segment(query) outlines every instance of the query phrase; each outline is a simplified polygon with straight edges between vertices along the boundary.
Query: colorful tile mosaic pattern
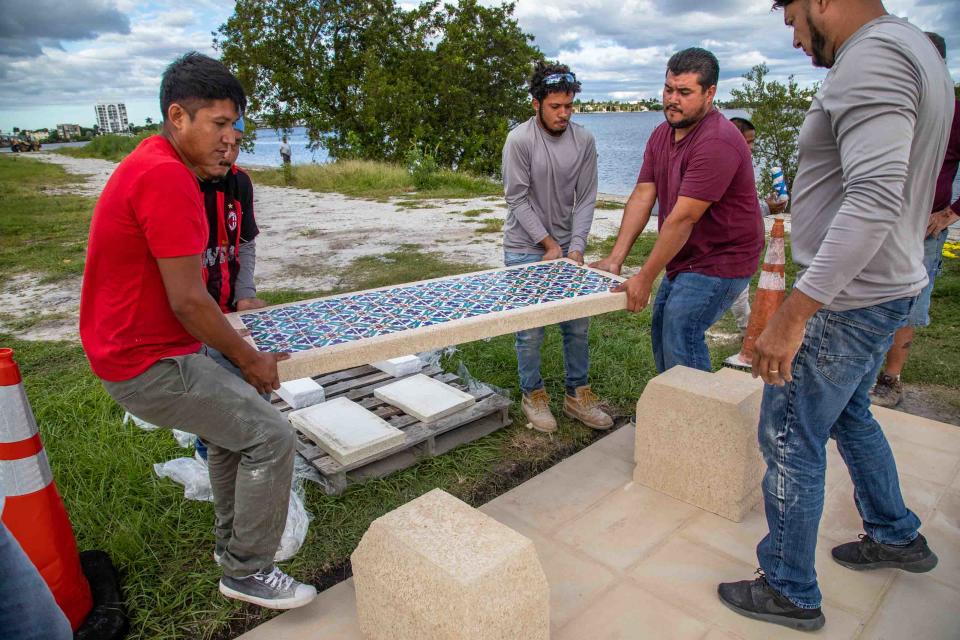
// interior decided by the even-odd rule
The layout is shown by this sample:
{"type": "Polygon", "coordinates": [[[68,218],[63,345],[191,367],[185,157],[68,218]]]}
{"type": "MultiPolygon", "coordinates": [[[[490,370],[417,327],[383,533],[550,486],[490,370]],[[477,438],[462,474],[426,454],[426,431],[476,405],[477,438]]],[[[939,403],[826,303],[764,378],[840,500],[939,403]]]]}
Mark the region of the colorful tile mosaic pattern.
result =
{"type": "Polygon", "coordinates": [[[609,291],[618,281],[565,261],[535,263],[522,268],[453,277],[437,281],[402,286],[245,314],[240,316],[260,351],[294,352],[335,345],[367,338],[409,330],[476,316],[609,291]]]}

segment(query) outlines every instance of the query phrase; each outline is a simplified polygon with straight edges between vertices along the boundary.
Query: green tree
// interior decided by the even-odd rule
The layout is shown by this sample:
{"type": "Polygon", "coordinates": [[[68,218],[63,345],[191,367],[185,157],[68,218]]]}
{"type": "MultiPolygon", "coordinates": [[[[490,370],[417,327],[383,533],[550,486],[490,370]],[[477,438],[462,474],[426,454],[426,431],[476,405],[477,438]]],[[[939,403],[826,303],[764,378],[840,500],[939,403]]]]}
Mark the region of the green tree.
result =
{"type": "Polygon", "coordinates": [[[955,85],[955,98],[959,100],[960,100],[960,83],[956,84],[955,85]]]}
{"type": "Polygon", "coordinates": [[[363,158],[401,162],[414,150],[434,158],[440,165],[489,173],[499,172],[500,151],[510,125],[531,113],[523,86],[532,61],[541,55],[513,19],[514,6],[484,7],[475,0],[440,6],[439,0],[431,0],[407,11],[392,0],[237,0],[234,14],[219,29],[215,41],[225,63],[235,71],[250,93],[250,111],[272,128],[288,129],[297,124],[305,124],[312,144],[326,147],[333,158],[363,158]]]}
{"type": "Polygon", "coordinates": [[[793,182],[796,175],[799,132],[817,87],[801,88],[792,75],[785,84],[767,79],[769,68],[763,63],[752,68],[744,77],[746,81],[742,88],[731,90],[732,102],[747,110],[756,129],[756,139],[754,155],[763,169],[760,187],[762,193],[769,193],[772,189],[771,168],[782,167],[788,191],[792,192],[793,182]]]}

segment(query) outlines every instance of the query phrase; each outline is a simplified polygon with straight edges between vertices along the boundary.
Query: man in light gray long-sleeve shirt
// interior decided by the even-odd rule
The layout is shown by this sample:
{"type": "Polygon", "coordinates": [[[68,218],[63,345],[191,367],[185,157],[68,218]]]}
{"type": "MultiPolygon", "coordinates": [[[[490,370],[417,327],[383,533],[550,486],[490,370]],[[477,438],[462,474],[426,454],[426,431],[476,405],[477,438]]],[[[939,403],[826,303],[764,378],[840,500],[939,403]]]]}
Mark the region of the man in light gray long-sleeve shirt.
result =
{"type": "Polygon", "coordinates": [[[868,394],[896,330],[904,324],[927,278],[923,263],[923,242],[938,172],[950,129],[953,87],[938,53],[923,32],[903,20],[887,15],[881,0],[776,0],[773,6],[784,8],[785,23],[794,30],[794,43],[812,57],[815,65],[831,68],[809,110],[800,134],[799,169],[794,185],[792,217],[793,258],[803,270],[793,290],[757,341],[752,371],[766,382],[759,425],[759,442],[767,467],[762,486],[769,532],[756,550],[763,575],[755,580],[719,585],[721,601],[742,615],[804,630],[819,629],[824,623],[814,563],[819,521],[823,510],[827,439],[834,438],[852,479],[866,535],[832,549],[834,561],[851,569],[897,568],[917,573],[932,570],[938,560],[919,531],[920,519],[903,503],[894,457],[880,427],[871,414],[868,394]]]}
{"type": "MultiPolygon", "coordinates": [[[[506,200],[509,211],[504,228],[504,259],[507,266],[568,257],[581,265],[593,217],[597,188],[597,156],[593,136],[581,126],[571,122],[574,97],[581,87],[567,66],[538,62],[530,81],[530,91],[536,115],[518,126],[508,136],[503,150],[502,167],[506,200]]],[[[589,355],[588,335],[589,318],[560,323],[563,338],[566,387],[563,409],[565,414],[594,429],[607,429],[612,426],[612,418],[600,409],[599,402],[588,383],[589,355]]],[[[549,433],[558,429],[540,373],[540,350],[545,333],[543,327],[517,333],[516,346],[523,410],[532,428],[549,433]]]]}

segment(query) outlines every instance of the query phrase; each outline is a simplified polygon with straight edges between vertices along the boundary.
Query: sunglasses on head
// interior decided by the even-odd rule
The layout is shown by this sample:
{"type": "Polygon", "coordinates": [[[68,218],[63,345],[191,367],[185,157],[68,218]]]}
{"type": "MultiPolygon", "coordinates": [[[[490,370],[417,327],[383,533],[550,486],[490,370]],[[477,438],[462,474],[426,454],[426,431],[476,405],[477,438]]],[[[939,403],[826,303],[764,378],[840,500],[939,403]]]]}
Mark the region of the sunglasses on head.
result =
{"type": "Polygon", "coordinates": [[[562,82],[575,83],[576,79],[574,73],[555,73],[545,78],[543,82],[547,85],[557,84],[562,82]]]}

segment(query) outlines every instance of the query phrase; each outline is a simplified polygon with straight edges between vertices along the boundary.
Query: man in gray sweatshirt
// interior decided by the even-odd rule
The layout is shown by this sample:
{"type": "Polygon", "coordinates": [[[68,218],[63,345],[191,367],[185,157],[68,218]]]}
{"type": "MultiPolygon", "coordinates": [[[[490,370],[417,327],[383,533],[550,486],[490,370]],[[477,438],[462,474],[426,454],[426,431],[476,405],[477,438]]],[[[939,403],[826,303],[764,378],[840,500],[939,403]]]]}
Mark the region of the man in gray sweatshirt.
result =
{"type": "Polygon", "coordinates": [[[792,218],[793,258],[802,270],[792,291],[756,343],[752,372],[765,381],[758,438],[767,469],[762,486],[769,533],[758,543],[757,554],[762,574],[759,579],[719,585],[719,596],[726,605],[742,615],[803,630],[818,630],[825,622],[814,563],[818,528],[823,509],[827,441],[833,437],[852,479],[866,535],[831,550],[834,561],[853,570],[896,568],[916,573],[932,570],[938,560],[919,531],[920,519],[904,504],[892,451],[870,410],[868,394],[896,331],[903,326],[928,279],[923,264],[923,242],[938,173],[949,134],[954,90],[940,56],[923,32],[903,20],[888,15],[880,0],[775,0],[774,7],[784,9],[785,24],[793,29],[793,42],[819,65],[830,69],[809,110],[800,133],[798,173],[794,183],[792,218]]]}
{"type": "MultiPolygon", "coordinates": [[[[582,265],[588,234],[592,224],[597,188],[597,157],[594,138],[586,129],[570,121],[575,93],[580,92],[580,83],[565,65],[538,62],[530,81],[530,93],[536,114],[509,133],[503,150],[502,167],[506,202],[509,210],[504,227],[504,259],[507,266],[567,257],[582,265]]],[[[599,400],[588,384],[589,354],[588,336],[589,318],[561,323],[566,377],[566,391],[563,408],[565,414],[594,429],[609,429],[613,423],[609,415],[601,410],[599,400]]],[[[545,333],[542,327],[517,333],[516,346],[523,410],[532,428],[549,433],[558,429],[540,373],[540,350],[545,333]]]]}

